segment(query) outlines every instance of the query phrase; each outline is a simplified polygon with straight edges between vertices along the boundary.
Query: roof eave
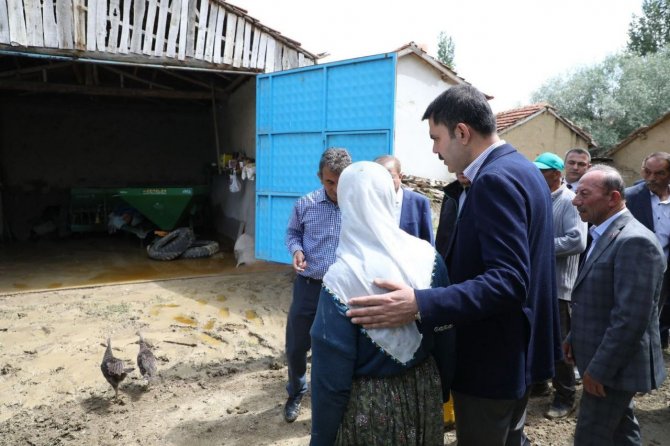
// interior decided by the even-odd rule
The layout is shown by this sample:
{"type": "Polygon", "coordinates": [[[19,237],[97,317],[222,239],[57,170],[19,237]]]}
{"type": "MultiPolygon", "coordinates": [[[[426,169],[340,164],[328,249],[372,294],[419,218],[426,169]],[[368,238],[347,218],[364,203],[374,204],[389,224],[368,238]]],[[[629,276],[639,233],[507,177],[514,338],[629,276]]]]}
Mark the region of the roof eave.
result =
{"type": "Polygon", "coordinates": [[[640,135],[646,133],[653,128],[659,125],[669,118],[670,118],[670,110],[663,115],[659,118],[647,126],[640,127],[632,132],[618,144],[609,151],[607,152],[606,156],[611,156],[620,150],[631,142],[635,139],[640,135]]]}
{"type": "MultiPolygon", "coordinates": [[[[437,70],[447,79],[459,84],[463,84],[472,85],[461,76],[460,76],[452,69],[448,66],[437,60],[418,47],[414,42],[411,42],[395,50],[398,58],[405,56],[409,54],[413,54],[420,58],[437,70]]],[[[485,93],[484,94],[489,101],[495,97],[485,93]]]]}

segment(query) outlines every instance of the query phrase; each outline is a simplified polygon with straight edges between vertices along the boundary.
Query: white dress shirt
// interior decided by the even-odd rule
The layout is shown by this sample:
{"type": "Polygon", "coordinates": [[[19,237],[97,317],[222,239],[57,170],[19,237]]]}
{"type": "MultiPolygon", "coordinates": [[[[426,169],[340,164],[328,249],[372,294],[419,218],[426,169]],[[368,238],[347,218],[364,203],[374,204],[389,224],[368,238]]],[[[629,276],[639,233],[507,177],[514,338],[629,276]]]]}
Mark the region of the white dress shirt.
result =
{"type": "Polygon", "coordinates": [[[400,225],[403,197],[403,188],[401,185],[396,192],[395,197],[395,201],[394,214],[397,224],[400,225]]]}

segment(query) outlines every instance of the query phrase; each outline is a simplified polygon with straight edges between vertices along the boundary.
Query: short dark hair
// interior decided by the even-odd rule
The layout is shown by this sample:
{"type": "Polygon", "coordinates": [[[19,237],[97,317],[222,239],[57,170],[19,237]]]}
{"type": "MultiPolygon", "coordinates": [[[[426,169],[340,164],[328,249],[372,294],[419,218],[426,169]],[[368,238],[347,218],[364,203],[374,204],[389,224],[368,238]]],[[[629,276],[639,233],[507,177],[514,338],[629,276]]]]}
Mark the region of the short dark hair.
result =
{"type": "Polygon", "coordinates": [[[321,177],[324,166],[326,167],[334,173],[338,175],[348,166],[352,163],[351,157],[345,148],[336,148],[332,147],[325,150],[322,155],[319,164],[318,176],[321,177]]]}
{"type": "Polygon", "coordinates": [[[604,177],[602,185],[606,192],[618,191],[623,199],[625,199],[625,183],[619,171],[611,166],[601,164],[597,164],[589,168],[586,173],[594,171],[600,171],[604,173],[604,177]]]}
{"type": "Polygon", "coordinates": [[[452,136],[458,123],[465,123],[478,133],[485,136],[491,135],[496,132],[496,119],[484,94],[470,85],[462,84],[449,88],[434,99],[427,108],[421,120],[431,119],[437,124],[442,124],[446,126],[452,136]]]}
{"type": "Polygon", "coordinates": [[[588,157],[588,163],[592,162],[591,161],[591,156],[590,152],[586,149],[578,147],[576,148],[572,148],[567,151],[565,155],[564,160],[567,160],[568,155],[572,153],[575,153],[585,155],[588,157]]]}

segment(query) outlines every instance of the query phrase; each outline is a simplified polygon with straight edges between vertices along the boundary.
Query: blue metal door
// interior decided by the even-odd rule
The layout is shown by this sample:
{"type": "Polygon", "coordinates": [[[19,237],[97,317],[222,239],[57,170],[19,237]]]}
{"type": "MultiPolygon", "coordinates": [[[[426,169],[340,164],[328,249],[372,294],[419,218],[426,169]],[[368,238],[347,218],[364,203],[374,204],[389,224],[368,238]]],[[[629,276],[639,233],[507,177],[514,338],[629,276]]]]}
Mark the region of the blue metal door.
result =
{"type": "Polygon", "coordinates": [[[322,186],[317,175],[319,158],[325,149],[331,147],[347,148],[354,161],[371,160],[380,155],[392,153],[394,116],[396,53],[391,53],[262,75],[257,77],[256,160],[257,166],[255,256],[260,259],[288,263],[292,261],[285,245],[286,228],[293,205],[297,198],[322,186]]]}

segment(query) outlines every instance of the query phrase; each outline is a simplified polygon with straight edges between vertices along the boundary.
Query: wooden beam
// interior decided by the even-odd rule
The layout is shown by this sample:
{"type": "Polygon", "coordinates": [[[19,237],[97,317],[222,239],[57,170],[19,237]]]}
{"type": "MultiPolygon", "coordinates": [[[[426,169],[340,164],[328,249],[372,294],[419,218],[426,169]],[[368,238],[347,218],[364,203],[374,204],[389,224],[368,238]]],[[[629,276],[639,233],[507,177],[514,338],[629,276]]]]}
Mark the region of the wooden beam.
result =
{"type": "MultiPolygon", "coordinates": [[[[204,88],[209,89],[212,87],[205,82],[195,79],[189,76],[184,75],[177,73],[173,70],[166,70],[165,69],[161,70],[162,75],[166,75],[204,88]]],[[[215,89],[215,93],[219,91],[218,89],[215,89]]]]}
{"type": "Polygon", "coordinates": [[[4,71],[0,71],[0,77],[10,77],[19,76],[25,74],[29,74],[39,72],[43,70],[49,70],[61,68],[72,65],[72,62],[61,62],[59,63],[51,63],[32,67],[13,70],[4,71]]]}
{"type": "MultiPolygon", "coordinates": [[[[242,74],[248,75],[262,73],[262,70],[256,69],[235,69],[231,66],[219,65],[195,59],[190,59],[186,61],[181,61],[164,57],[159,58],[129,54],[109,53],[95,53],[96,58],[92,58],[82,57],[88,55],[94,55],[94,53],[76,53],[70,50],[63,50],[47,48],[30,48],[30,54],[35,54],[52,56],[60,60],[67,59],[87,63],[96,63],[127,66],[139,66],[148,68],[174,69],[177,71],[194,71],[216,73],[222,73],[231,75],[242,74]]],[[[25,56],[25,53],[11,46],[0,44],[0,56],[25,56]]]]}
{"type": "MultiPolygon", "coordinates": [[[[194,100],[204,100],[211,101],[212,97],[211,91],[195,92],[154,90],[144,89],[135,89],[112,87],[105,87],[47,83],[38,83],[8,80],[0,83],[0,90],[6,90],[23,91],[40,93],[78,94],[96,96],[110,96],[136,98],[177,99],[194,100]]],[[[226,98],[218,96],[221,100],[226,98]]]]}
{"type": "Polygon", "coordinates": [[[166,90],[174,90],[174,88],[169,86],[163,85],[150,80],[147,80],[139,76],[131,74],[126,71],[114,68],[108,65],[99,65],[103,69],[136,81],[142,83],[149,85],[151,87],[155,87],[160,88],[166,90]]]}

